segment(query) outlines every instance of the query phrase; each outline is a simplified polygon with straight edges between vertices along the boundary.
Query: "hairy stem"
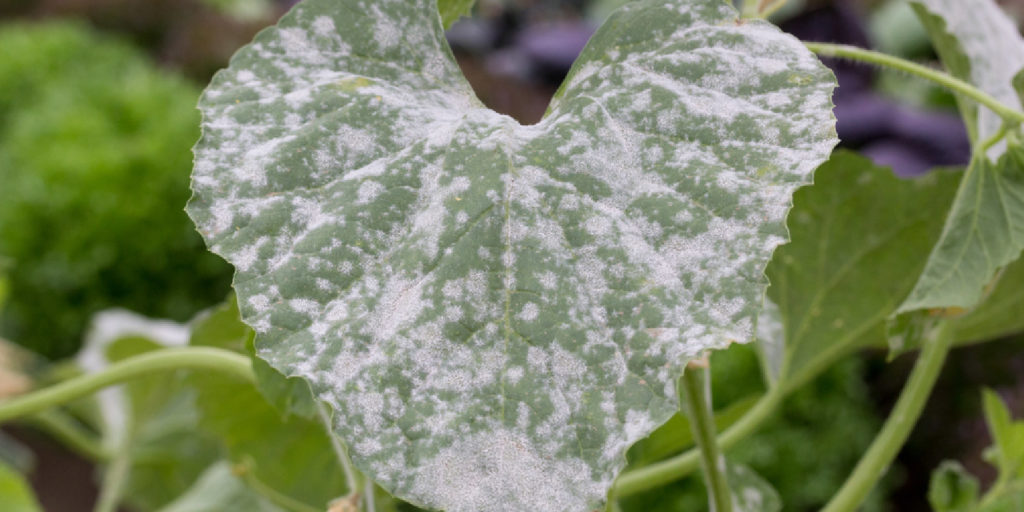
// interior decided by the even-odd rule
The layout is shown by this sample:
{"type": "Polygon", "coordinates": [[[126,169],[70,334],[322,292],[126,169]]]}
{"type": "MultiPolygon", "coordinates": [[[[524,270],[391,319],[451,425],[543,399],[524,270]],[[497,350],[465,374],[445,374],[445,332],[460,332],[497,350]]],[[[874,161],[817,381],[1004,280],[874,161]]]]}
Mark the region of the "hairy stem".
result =
{"type": "Polygon", "coordinates": [[[38,412],[87,395],[108,386],[157,372],[187,368],[192,369],[205,369],[223,372],[250,382],[256,382],[249,358],[227,350],[202,347],[164,349],[143,354],[112,364],[101,372],[82,375],[49,387],[8,400],[0,402],[0,423],[38,412]]]}
{"type": "Polygon", "coordinates": [[[873,487],[883,475],[909,436],[921,413],[936,381],[952,343],[953,333],[948,321],[941,321],[926,339],[910,376],[885,424],[840,490],[821,512],[848,512],[856,510],[864,501],[873,487]]]}
{"type": "Polygon", "coordinates": [[[1018,123],[1024,122],[1024,113],[1009,107],[987,93],[966,82],[946,73],[900,58],[877,52],[846,45],[811,42],[805,42],[807,48],[820,55],[828,57],[838,57],[872,64],[897,70],[929,80],[963,96],[967,97],[988,108],[998,115],[1007,122],[1018,123]]]}
{"type": "MultiPolygon", "coordinates": [[[[681,454],[657,463],[624,473],[616,480],[612,490],[612,497],[624,497],[659,487],[687,476],[697,469],[700,463],[700,455],[695,448],[681,454]]],[[[718,444],[724,452],[752,433],[773,413],[785,395],[785,391],[780,385],[772,388],[739,420],[724,431],[718,438],[718,444]]]]}
{"type": "Polygon", "coordinates": [[[710,512],[732,512],[732,499],[725,472],[725,460],[719,449],[709,398],[709,387],[706,380],[706,370],[692,365],[685,370],[682,380],[685,398],[684,405],[687,409],[694,440],[701,457],[701,466],[708,491],[710,512]]]}

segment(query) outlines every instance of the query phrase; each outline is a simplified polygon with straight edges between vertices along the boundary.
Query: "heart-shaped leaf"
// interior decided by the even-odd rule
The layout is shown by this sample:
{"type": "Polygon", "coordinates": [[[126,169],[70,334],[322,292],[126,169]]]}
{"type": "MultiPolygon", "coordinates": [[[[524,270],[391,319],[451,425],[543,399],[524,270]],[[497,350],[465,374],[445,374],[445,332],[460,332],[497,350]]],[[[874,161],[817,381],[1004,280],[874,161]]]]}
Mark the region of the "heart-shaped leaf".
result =
{"type": "Polygon", "coordinates": [[[481,106],[450,55],[434,0],[307,0],[236,55],[229,69],[217,75],[201,102],[204,134],[197,147],[190,213],[213,250],[235,265],[240,312],[257,331],[257,353],[285,374],[307,378],[316,394],[337,413],[335,431],[349,444],[354,463],[396,495],[445,510],[580,510],[598,505],[624,462],[624,451],[676,411],[675,382],[687,360],[701,352],[748,338],[764,292],[763,267],[786,234],[783,222],[795,188],[805,183],[836,142],[830,108],[833,77],[798,41],[765,22],[743,20],[721,0],[634,1],[608,19],[586,48],[541,123],[527,127],[481,106]]]}

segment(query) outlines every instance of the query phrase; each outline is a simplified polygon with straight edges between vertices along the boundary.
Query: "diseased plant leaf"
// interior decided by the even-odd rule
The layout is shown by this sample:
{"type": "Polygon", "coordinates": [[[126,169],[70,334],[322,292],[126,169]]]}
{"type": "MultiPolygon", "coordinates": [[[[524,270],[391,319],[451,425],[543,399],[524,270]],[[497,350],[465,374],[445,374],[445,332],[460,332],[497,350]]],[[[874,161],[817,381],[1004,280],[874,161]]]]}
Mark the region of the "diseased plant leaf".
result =
{"type": "Polygon", "coordinates": [[[448,29],[461,17],[470,15],[476,0],[437,0],[438,7],[442,20],[444,29],[448,29]]]}
{"type": "Polygon", "coordinates": [[[788,221],[792,241],[777,250],[766,272],[771,282],[768,295],[778,306],[785,332],[785,349],[780,379],[786,386],[796,386],[817,374],[837,358],[864,344],[884,342],[886,320],[913,286],[928,254],[940,234],[943,215],[951,203],[960,177],[958,173],[940,171],[912,180],[903,180],[855,153],[839,150],[815,173],[815,185],[797,191],[788,221]]]}
{"type": "MultiPolygon", "coordinates": [[[[1019,225],[1024,216],[1024,171],[1020,168],[1024,151],[1019,142],[1000,141],[981,153],[981,143],[998,133],[1003,123],[999,116],[988,109],[961,106],[961,111],[973,133],[975,152],[945,226],[941,239],[931,254],[918,282],[897,312],[903,314],[925,309],[970,310],[983,298],[985,288],[1001,268],[1018,259],[1024,246],[1024,226],[1019,225]]],[[[1012,108],[1020,109],[1022,104],[1014,85],[1014,78],[1024,67],[1024,42],[1017,28],[992,0],[965,2],[954,0],[920,0],[915,6],[930,34],[937,50],[952,74],[970,82],[1012,108]]]]}
{"type": "MultiPolygon", "coordinates": [[[[993,0],[918,0],[912,4],[929,33],[936,51],[951,74],[973,84],[1007,105],[1020,109],[1021,102],[1012,85],[1014,76],[1024,68],[1024,41],[1015,25],[993,0]]],[[[1002,122],[999,116],[985,108],[962,106],[972,100],[960,99],[961,111],[969,127],[976,131],[975,140],[984,140],[998,132],[1002,122]]],[[[1002,148],[996,145],[987,154],[994,161],[1002,152],[1002,148]]]]}
{"type": "Polygon", "coordinates": [[[721,0],[635,1],[613,15],[587,46],[544,120],[528,127],[483,108],[453,62],[433,0],[308,0],[238,53],[203,96],[204,134],[197,147],[190,213],[213,250],[234,264],[242,317],[257,330],[257,353],[287,375],[308,378],[315,394],[337,412],[335,431],[348,442],[356,465],[400,497],[448,510],[581,510],[599,505],[624,461],[625,448],[668,419],[677,408],[674,385],[687,360],[703,351],[748,339],[764,292],[763,266],[785,235],[784,219],[793,189],[805,183],[836,142],[829,102],[834,79],[798,41],[763,21],[743,20],[721,0]]]}

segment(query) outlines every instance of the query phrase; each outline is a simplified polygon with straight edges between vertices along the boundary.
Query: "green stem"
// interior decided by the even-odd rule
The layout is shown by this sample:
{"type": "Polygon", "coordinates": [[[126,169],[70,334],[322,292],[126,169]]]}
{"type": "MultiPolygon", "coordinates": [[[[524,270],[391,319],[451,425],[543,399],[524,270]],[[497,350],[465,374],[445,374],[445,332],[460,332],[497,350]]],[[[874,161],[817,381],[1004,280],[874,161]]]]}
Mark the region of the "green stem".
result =
{"type": "Polygon", "coordinates": [[[984,156],[990,148],[1006,137],[1010,129],[1007,123],[1003,122],[998,131],[986,140],[982,141],[974,155],[984,156]]]}
{"type": "Polygon", "coordinates": [[[243,480],[249,487],[275,505],[285,510],[292,512],[319,512],[323,509],[316,508],[296,499],[286,495],[267,485],[254,475],[252,464],[243,464],[239,471],[243,480]]]}
{"type": "Polygon", "coordinates": [[[113,454],[103,447],[93,435],[84,428],[72,417],[56,409],[50,409],[28,417],[24,421],[26,425],[40,429],[76,452],[89,458],[98,461],[113,459],[113,454]]]}
{"type": "Polygon", "coordinates": [[[340,440],[334,432],[331,420],[331,416],[322,402],[316,400],[317,411],[344,475],[349,498],[356,495],[360,492],[361,486],[359,476],[354,467],[348,455],[347,450],[342,444],[340,440]]]}
{"type": "Polygon", "coordinates": [[[134,436],[134,425],[129,421],[123,436],[119,443],[112,459],[104,470],[99,496],[94,508],[94,512],[116,512],[120,503],[133,461],[133,452],[132,447],[134,436]]]}
{"type": "Polygon", "coordinates": [[[987,93],[964,81],[943,72],[900,58],[877,52],[846,45],[810,42],[804,43],[811,51],[823,56],[845,58],[899,70],[934,82],[944,87],[971,99],[988,108],[1008,122],[1017,123],[1024,122],[1024,113],[1009,107],[987,93]]]}
{"type": "Polygon", "coordinates": [[[864,501],[873,487],[883,475],[909,436],[922,411],[936,381],[952,343],[953,331],[949,322],[943,319],[926,339],[910,376],[884,426],[840,490],[821,512],[847,512],[856,510],[864,501]]]}
{"type": "Polygon", "coordinates": [[[685,397],[685,406],[688,412],[690,426],[696,446],[701,456],[701,466],[708,492],[710,512],[732,512],[732,499],[725,472],[724,458],[720,452],[710,405],[708,387],[705,380],[706,370],[691,365],[685,370],[682,380],[685,397]]]}
{"type": "MultiPolygon", "coordinates": [[[[624,473],[615,481],[612,491],[613,497],[625,497],[656,488],[680,479],[698,469],[700,462],[700,455],[696,449],[692,449],[672,458],[624,473]]],[[[755,431],[775,410],[785,396],[785,390],[777,386],[772,388],[739,420],[724,431],[718,438],[718,444],[724,452],[755,431]]]]}
{"type": "Polygon", "coordinates": [[[0,423],[41,411],[86,395],[108,386],[157,372],[187,368],[194,369],[208,369],[234,375],[239,378],[251,382],[256,382],[249,358],[227,350],[203,347],[164,349],[143,354],[114,363],[100,372],[82,375],[44,389],[39,390],[8,400],[0,402],[0,423]]]}

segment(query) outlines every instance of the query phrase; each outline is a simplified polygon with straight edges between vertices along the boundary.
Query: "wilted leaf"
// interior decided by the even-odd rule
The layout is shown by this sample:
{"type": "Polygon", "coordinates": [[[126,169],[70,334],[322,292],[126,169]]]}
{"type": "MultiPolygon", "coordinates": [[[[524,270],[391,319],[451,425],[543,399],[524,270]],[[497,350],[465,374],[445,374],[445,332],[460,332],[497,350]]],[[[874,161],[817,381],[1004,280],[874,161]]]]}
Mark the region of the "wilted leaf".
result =
{"type": "MultiPolygon", "coordinates": [[[[937,52],[951,74],[976,86],[1012,108],[1021,109],[1021,101],[1013,86],[1013,77],[1024,68],[1024,41],[1014,23],[993,0],[918,0],[912,4],[926,28],[937,52]]],[[[976,140],[984,140],[997,132],[1002,124],[1001,118],[987,108],[967,107],[963,105],[974,100],[962,99],[961,112],[972,131],[976,130],[976,140]]],[[[994,161],[1003,152],[1004,144],[991,149],[987,156],[994,161]]]]}
{"type": "Polygon", "coordinates": [[[217,76],[203,98],[204,135],[197,147],[191,214],[213,250],[235,264],[240,310],[257,332],[258,354],[287,375],[304,377],[337,414],[336,431],[349,443],[356,465],[397,495],[451,511],[508,509],[580,510],[600,504],[629,447],[676,411],[675,381],[689,357],[749,337],[764,290],[762,268],[785,234],[784,219],[793,192],[828,154],[835,141],[829,98],[834,79],[798,41],[762,21],[743,21],[720,0],[675,4],[649,0],[630,3],[596,33],[541,123],[527,127],[482,107],[453,62],[433,0],[342,1],[308,0],[236,55],[230,68],[217,76]]]}

